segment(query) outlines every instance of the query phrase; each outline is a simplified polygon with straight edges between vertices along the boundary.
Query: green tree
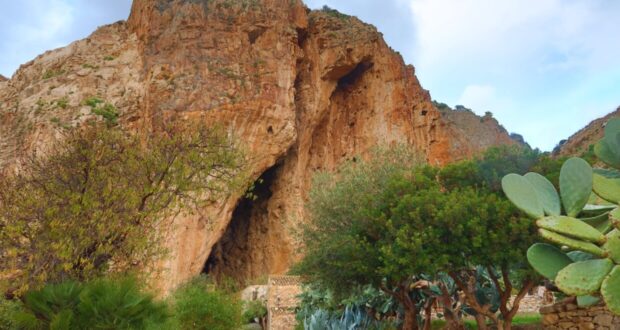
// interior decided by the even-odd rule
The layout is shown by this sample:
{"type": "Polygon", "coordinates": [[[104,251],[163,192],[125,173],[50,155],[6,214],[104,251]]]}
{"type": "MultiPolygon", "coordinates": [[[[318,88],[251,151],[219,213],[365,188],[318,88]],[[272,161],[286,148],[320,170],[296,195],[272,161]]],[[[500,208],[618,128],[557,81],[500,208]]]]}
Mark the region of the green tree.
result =
{"type": "Polygon", "coordinates": [[[46,157],[30,157],[18,174],[0,178],[0,269],[19,270],[18,275],[13,281],[14,289],[21,293],[45,283],[69,280],[85,281],[113,271],[118,272],[148,266],[163,251],[158,243],[157,228],[162,220],[179,212],[194,212],[226,195],[243,181],[243,156],[228,137],[218,130],[205,127],[178,124],[142,139],[116,128],[91,126],[69,132],[62,143],[55,143],[46,153],[46,157]]]}
{"type": "MultiPolygon", "coordinates": [[[[344,165],[337,174],[322,173],[315,179],[308,205],[311,220],[303,232],[306,254],[297,269],[321,285],[343,295],[361,285],[369,284],[381,289],[399,301],[405,311],[404,329],[417,329],[416,317],[419,312],[413,291],[421,285],[418,275],[447,273],[465,294],[467,304],[478,313],[481,327],[485,327],[484,316],[498,323],[502,322],[488,304],[484,305],[475,297],[476,274],[475,266],[480,265],[488,269],[499,292],[507,302],[513,289],[508,278],[510,267],[523,262],[523,253],[532,241],[535,229],[533,223],[521,218],[518,211],[502,195],[486,187],[502,176],[489,164],[504,163],[504,159],[495,153],[484,162],[478,161],[465,162],[442,170],[424,165],[399,149],[400,152],[377,154],[370,161],[344,165]],[[497,277],[496,267],[502,270],[503,281],[497,277]],[[473,172],[476,176],[474,181],[470,176],[473,172]]],[[[521,298],[533,282],[526,276],[520,292],[521,298]]],[[[501,311],[505,318],[513,316],[518,308],[518,301],[512,309],[501,311]]],[[[438,299],[446,309],[451,309],[452,299],[438,299]]],[[[459,320],[453,314],[452,325],[457,327],[459,320]]],[[[442,292],[448,294],[444,284],[439,283],[442,292]]],[[[505,320],[509,328],[510,320],[505,320]]]]}

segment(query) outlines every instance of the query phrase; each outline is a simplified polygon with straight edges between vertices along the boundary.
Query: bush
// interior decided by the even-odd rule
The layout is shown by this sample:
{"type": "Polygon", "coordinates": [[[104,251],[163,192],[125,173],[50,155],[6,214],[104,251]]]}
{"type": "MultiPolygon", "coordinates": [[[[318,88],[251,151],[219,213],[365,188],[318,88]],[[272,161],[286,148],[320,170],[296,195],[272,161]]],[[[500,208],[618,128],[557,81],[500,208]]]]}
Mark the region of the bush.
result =
{"type": "Polygon", "coordinates": [[[264,319],[267,315],[268,311],[263,301],[259,300],[255,300],[246,303],[245,310],[243,314],[243,318],[245,323],[253,323],[258,319],[258,323],[262,324],[264,319]]]}
{"type": "Polygon", "coordinates": [[[18,301],[12,300],[8,300],[0,297],[0,330],[11,330],[16,328],[17,326],[15,323],[15,316],[22,311],[22,304],[18,301]]]}
{"type": "Polygon", "coordinates": [[[15,325],[21,328],[52,329],[144,329],[150,324],[164,323],[168,317],[166,305],[155,301],[152,295],[144,292],[131,277],[122,279],[100,279],[84,284],[73,282],[66,282],[48,285],[39,290],[27,292],[24,301],[24,312],[17,314],[15,318],[15,325]]]}
{"type": "Polygon", "coordinates": [[[240,301],[232,295],[215,290],[210,290],[205,279],[200,277],[179,288],[175,293],[173,297],[174,311],[174,320],[175,328],[182,329],[229,330],[241,327],[242,307],[240,301]]]}
{"type": "Polygon", "coordinates": [[[219,201],[238,184],[245,181],[241,172],[243,159],[226,133],[204,127],[190,127],[186,126],[165,127],[165,131],[143,137],[128,134],[120,129],[94,126],[68,132],[63,143],[56,143],[48,150],[45,158],[33,156],[25,161],[23,170],[13,176],[0,176],[0,249],[3,253],[0,263],[0,269],[21,270],[12,284],[19,295],[47,283],[58,283],[69,280],[86,281],[107,275],[112,264],[116,273],[148,266],[164,252],[158,242],[157,229],[162,221],[179,210],[191,212],[219,201]]]}

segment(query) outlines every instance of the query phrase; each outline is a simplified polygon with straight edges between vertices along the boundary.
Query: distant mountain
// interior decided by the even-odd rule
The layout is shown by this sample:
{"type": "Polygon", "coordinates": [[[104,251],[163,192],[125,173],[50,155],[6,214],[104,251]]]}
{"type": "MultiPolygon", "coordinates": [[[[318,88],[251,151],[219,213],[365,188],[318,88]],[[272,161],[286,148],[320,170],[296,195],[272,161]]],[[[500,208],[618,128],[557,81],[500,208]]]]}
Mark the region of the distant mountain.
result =
{"type": "Polygon", "coordinates": [[[577,156],[583,154],[590,146],[595,144],[598,140],[602,138],[604,133],[604,124],[610,119],[616,117],[620,117],[620,106],[616,110],[603,117],[594,120],[577,132],[565,140],[560,141],[558,145],[553,149],[553,154],[559,156],[577,156]]]}

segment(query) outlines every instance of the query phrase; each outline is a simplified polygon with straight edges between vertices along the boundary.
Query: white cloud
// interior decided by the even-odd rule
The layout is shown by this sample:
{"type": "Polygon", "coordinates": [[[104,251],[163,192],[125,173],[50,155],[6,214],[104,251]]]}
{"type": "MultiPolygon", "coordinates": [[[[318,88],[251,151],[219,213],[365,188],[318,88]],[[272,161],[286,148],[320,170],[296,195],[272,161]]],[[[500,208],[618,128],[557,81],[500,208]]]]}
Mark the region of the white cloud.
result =
{"type": "Polygon", "coordinates": [[[485,85],[468,85],[464,90],[457,103],[465,106],[471,108],[479,114],[491,110],[488,108],[493,108],[500,103],[495,94],[495,89],[493,86],[485,85]]]}
{"type": "Polygon", "coordinates": [[[620,43],[616,40],[620,34],[620,1],[592,0],[410,0],[410,8],[415,26],[416,40],[414,54],[409,60],[414,63],[419,79],[435,99],[450,104],[462,104],[478,112],[491,111],[508,130],[521,133],[535,146],[548,149],[597,117],[613,110],[620,102],[620,43]]]}

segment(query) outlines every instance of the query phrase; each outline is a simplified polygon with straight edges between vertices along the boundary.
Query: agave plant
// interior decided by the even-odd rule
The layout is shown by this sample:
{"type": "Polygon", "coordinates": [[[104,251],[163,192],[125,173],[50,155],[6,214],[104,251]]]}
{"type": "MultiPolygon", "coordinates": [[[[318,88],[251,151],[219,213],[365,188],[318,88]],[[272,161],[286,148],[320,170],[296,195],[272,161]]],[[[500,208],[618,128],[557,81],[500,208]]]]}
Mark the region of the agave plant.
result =
{"type": "Polygon", "coordinates": [[[554,186],[542,175],[535,173],[528,173],[523,176],[508,173],[502,180],[503,191],[512,203],[536,221],[540,237],[556,245],[542,243],[532,244],[527,253],[527,258],[532,267],[539,273],[550,280],[554,281],[557,287],[566,294],[577,296],[577,300],[580,305],[589,305],[597,303],[601,297],[613,313],[620,315],[620,207],[620,146],[620,118],[611,120],[606,125],[604,138],[595,145],[594,151],[597,157],[609,167],[593,169],[585,160],[575,157],[569,159],[562,165],[559,181],[560,190],[559,195],[554,186]]]}
{"type": "Polygon", "coordinates": [[[316,310],[303,321],[304,329],[309,330],[345,330],[368,329],[374,329],[378,330],[387,329],[395,329],[392,323],[386,321],[380,322],[375,320],[366,313],[363,308],[355,306],[353,307],[346,307],[342,315],[340,315],[321,309],[316,310]]]}

